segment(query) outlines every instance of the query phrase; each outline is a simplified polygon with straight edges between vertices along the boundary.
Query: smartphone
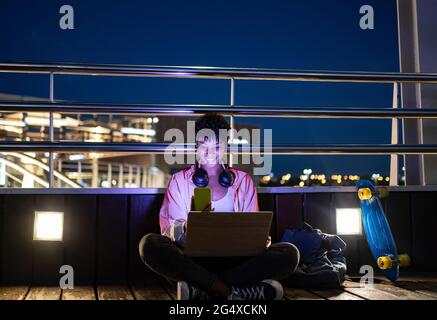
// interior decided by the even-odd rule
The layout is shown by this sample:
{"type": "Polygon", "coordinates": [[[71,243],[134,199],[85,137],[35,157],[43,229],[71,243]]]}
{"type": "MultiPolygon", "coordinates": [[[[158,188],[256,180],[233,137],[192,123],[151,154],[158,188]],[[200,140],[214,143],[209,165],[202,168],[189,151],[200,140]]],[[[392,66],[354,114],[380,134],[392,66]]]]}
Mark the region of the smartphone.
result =
{"type": "Polygon", "coordinates": [[[211,193],[211,189],[207,188],[201,188],[197,187],[194,189],[193,210],[196,211],[211,211],[211,197],[212,199],[211,193]]]}

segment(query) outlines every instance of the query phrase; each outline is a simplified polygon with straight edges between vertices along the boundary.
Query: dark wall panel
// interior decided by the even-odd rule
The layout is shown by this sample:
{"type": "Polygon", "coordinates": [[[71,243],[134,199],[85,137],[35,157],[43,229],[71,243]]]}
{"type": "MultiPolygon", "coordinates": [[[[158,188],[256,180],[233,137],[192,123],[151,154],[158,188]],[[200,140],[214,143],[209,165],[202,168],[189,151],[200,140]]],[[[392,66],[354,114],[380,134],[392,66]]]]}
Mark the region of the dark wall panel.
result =
{"type": "MultiPolygon", "coordinates": [[[[412,253],[411,238],[412,234],[411,221],[410,194],[406,192],[391,192],[387,198],[382,199],[383,205],[394,238],[396,243],[399,254],[405,253],[411,255],[412,253]]],[[[411,270],[409,269],[402,269],[405,271],[411,270]]]]}
{"type": "Polygon", "coordinates": [[[277,213],[275,205],[275,195],[271,194],[258,194],[258,198],[259,210],[262,211],[269,211],[273,212],[273,216],[271,228],[270,233],[270,235],[272,239],[272,243],[274,243],[278,241],[277,236],[277,213]]]}
{"type": "Polygon", "coordinates": [[[278,241],[280,241],[284,232],[286,229],[299,228],[302,226],[303,216],[303,198],[301,194],[276,194],[276,234],[278,241]]]}
{"type": "Polygon", "coordinates": [[[33,250],[32,246],[33,230],[34,196],[30,195],[3,195],[3,220],[1,234],[1,253],[2,255],[0,269],[1,282],[4,284],[29,284],[32,280],[32,262],[33,250]]]}
{"type": "Polygon", "coordinates": [[[74,270],[74,274],[75,284],[79,285],[84,284],[91,284],[95,282],[96,264],[96,251],[97,229],[96,221],[97,201],[97,196],[93,195],[67,195],[65,201],[64,241],[65,249],[65,263],[72,266],[74,270]]]}
{"type": "Polygon", "coordinates": [[[321,229],[323,232],[330,233],[335,233],[335,218],[333,218],[331,211],[331,193],[309,193],[304,195],[304,217],[305,221],[315,228],[321,229]]]}
{"type": "Polygon", "coordinates": [[[125,195],[98,195],[97,232],[97,281],[99,284],[122,283],[127,282],[127,260],[128,256],[127,252],[128,226],[128,197],[125,195]]]}
{"type": "Polygon", "coordinates": [[[142,284],[147,283],[153,273],[143,263],[140,258],[138,247],[140,241],[143,236],[149,233],[160,233],[159,222],[159,211],[163,197],[162,195],[134,195],[130,197],[130,214],[129,225],[130,229],[129,234],[129,282],[132,284],[142,284]]]}
{"type": "Polygon", "coordinates": [[[35,241],[33,244],[33,278],[32,285],[46,285],[57,286],[59,283],[59,279],[63,275],[59,273],[60,268],[64,263],[64,247],[62,242],[52,241],[35,241]]]}
{"type": "Polygon", "coordinates": [[[356,239],[357,247],[358,265],[358,269],[355,271],[358,272],[359,268],[364,265],[371,265],[376,273],[379,269],[373,256],[368,245],[367,240],[365,236],[356,239]]]}
{"type": "Polygon", "coordinates": [[[412,267],[414,271],[436,271],[437,259],[437,240],[435,235],[437,228],[436,192],[423,192],[421,193],[415,192],[411,194],[412,231],[412,238],[413,242],[412,255],[412,267]]]}
{"type": "Polygon", "coordinates": [[[3,247],[2,243],[4,243],[4,238],[3,240],[4,232],[4,227],[3,229],[4,223],[4,196],[2,195],[0,195],[0,286],[2,282],[2,268],[3,262],[5,258],[4,256],[3,258],[3,247]]]}

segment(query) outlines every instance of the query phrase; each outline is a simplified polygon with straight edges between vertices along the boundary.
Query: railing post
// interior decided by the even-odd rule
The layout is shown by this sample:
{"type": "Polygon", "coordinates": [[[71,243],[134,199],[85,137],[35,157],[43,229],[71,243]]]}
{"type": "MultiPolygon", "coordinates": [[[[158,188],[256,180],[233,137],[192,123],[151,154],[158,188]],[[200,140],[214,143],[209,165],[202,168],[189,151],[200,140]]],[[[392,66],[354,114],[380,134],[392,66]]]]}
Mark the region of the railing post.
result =
{"type": "MultiPolygon", "coordinates": [[[[389,186],[398,186],[398,154],[390,154],[390,179],[389,186]]],[[[391,144],[398,144],[398,118],[394,117],[392,119],[391,142],[391,144]]],[[[392,105],[393,109],[398,109],[398,83],[394,81],[393,86],[393,100],[392,105]]]]}
{"type": "MultiPolygon", "coordinates": [[[[405,73],[420,74],[421,65],[420,62],[420,43],[418,22],[417,1],[415,0],[402,1],[397,0],[399,54],[400,72],[405,73]]],[[[426,185],[426,180],[424,160],[424,154],[413,155],[404,154],[405,180],[405,185],[426,185]]],[[[414,83],[402,83],[400,88],[401,92],[401,104],[402,108],[413,108],[422,109],[421,80],[414,83]]],[[[419,145],[423,144],[423,125],[422,118],[417,119],[402,119],[403,141],[404,144],[414,144],[419,145]]]]}
{"type": "MultiPolygon", "coordinates": [[[[235,87],[235,82],[234,78],[231,78],[230,87],[230,108],[231,110],[234,106],[235,104],[234,95],[235,91],[234,85],[235,87]]],[[[234,116],[235,115],[231,114],[230,119],[230,127],[231,131],[230,132],[230,140],[231,146],[234,142],[234,131],[235,125],[234,120],[234,116]]],[[[232,167],[233,165],[233,156],[232,151],[230,151],[229,156],[229,166],[232,167]]]]}
{"type": "Polygon", "coordinates": [[[144,188],[146,187],[146,179],[147,169],[144,167],[142,167],[142,174],[141,187],[144,188]]]}
{"type": "MultiPolygon", "coordinates": [[[[49,151],[49,188],[53,188],[54,184],[54,169],[53,152],[49,151]]],[[[53,112],[49,112],[49,138],[50,142],[54,142],[54,125],[53,112]]],[[[54,75],[52,71],[50,74],[50,90],[49,94],[50,98],[50,103],[54,103],[54,75]]]]}
{"type": "Polygon", "coordinates": [[[137,188],[140,188],[141,184],[140,186],[141,180],[141,167],[139,166],[137,166],[136,171],[136,176],[135,183],[137,188]]]}
{"type": "Polygon", "coordinates": [[[77,180],[78,184],[82,185],[83,181],[82,180],[82,162],[79,160],[77,164],[77,172],[78,170],[77,180]]]}
{"type": "Polygon", "coordinates": [[[119,164],[119,171],[118,182],[118,186],[119,188],[123,188],[124,186],[124,174],[123,170],[124,170],[123,164],[119,164]]]}
{"type": "Polygon", "coordinates": [[[113,187],[112,186],[112,164],[110,163],[108,163],[108,167],[107,170],[108,168],[107,176],[107,180],[109,184],[109,188],[113,187]]]}
{"type": "MultiPolygon", "coordinates": [[[[58,172],[62,172],[62,159],[58,159],[57,164],[58,162],[58,172]]],[[[58,187],[61,188],[62,188],[62,181],[59,177],[58,179],[58,187]]]]}
{"type": "Polygon", "coordinates": [[[128,182],[130,188],[132,184],[132,182],[133,169],[132,165],[128,165],[128,182]]]}
{"type": "Polygon", "coordinates": [[[98,182],[99,168],[98,159],[97,157],[93,157],[92,160],[92,188],[97,188],[98,186],[98,182]]]}

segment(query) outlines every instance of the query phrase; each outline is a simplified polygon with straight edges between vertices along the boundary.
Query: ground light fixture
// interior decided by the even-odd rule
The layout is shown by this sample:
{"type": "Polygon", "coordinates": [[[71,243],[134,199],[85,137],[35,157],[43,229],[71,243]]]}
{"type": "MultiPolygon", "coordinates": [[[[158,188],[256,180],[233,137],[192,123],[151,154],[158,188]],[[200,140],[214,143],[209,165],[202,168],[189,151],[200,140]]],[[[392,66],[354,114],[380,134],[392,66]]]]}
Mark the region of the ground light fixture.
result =
{"type": "Polygon", "coordinates": [[[34,229],[33,240],[40,241],[62,241],[63,239],[64,212],[44,211],[35,211],[34,224],[34,229]]]}
{"type": "Polygon", "coordinates": [[[361,208],[336,208],[336,229],[338,235],[362,235],[362,227],[361,208]]]}

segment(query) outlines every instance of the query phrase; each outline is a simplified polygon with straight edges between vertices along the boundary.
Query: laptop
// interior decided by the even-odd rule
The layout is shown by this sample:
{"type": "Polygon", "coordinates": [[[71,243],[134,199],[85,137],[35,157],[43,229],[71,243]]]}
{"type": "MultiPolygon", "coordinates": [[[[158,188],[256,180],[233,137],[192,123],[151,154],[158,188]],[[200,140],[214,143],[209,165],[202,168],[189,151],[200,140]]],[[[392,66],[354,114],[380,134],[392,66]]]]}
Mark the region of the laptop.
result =
{"type": "Polygon", "coordinates": [[[188,215],[186,237],[186,242],[184,250],[184,255],[195,257],[217,257],[248,256],[255,256],[261,254],[265,249],[272,222],[273,213],[268,211],[252,212],[209,212],[191,211],[188,215]]]}

